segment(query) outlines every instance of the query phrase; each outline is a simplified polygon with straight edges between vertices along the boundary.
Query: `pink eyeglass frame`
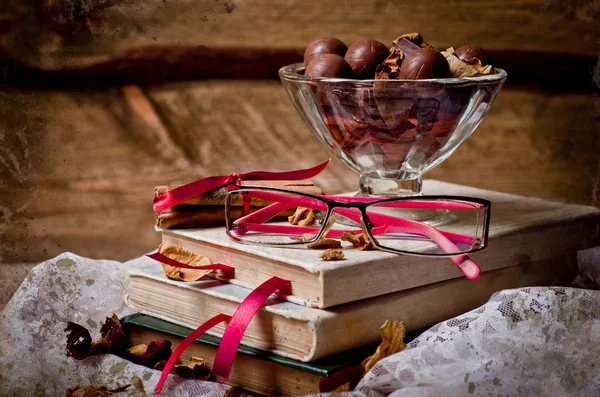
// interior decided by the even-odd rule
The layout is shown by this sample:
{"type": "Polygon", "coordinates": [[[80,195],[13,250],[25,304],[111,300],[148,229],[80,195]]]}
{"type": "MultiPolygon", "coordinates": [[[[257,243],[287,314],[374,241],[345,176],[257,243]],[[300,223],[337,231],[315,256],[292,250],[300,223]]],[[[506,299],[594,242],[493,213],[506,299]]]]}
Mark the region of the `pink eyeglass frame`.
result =
{"type": "Polygon", "coordinates": [[[421,196],[428,200],[440,200],[439,203],[415,200],[415,198],[396,198],[386,199],[351,196],[317,196],[283,189],[242,185],[231,185],[226,200],[226,232],[229,237],[240,243],[279,247],[290,246],[304,246],[317,241],[323,237],[340,238],[344,232],[349,232],[353,230],[343,230],[329,229],[325,226],[317,227],[290,225],[266,225],[262,223],[283,211],[296,207],[305,207],[327,213],[322,225],[327,225],[333,211],[358,223],[363,219],[367,235],[375,247],[383,251],[409,255],[435,257],[449,257],[468,279],[477,279],[480,274],[479,266],[471,259],[466,254],[484,249],[487,245],[491,204],[488,200],[478,198],[459,196],[421,196]],[[374,204],[384,205],[390,203],[389,207],[402,208],[415,208],[477,210],[484,210],[482,238],[442,231],[425,223],[378,213],[366,214],[367,207],[374,204]],[[399,231],[428,237],[443,250],[446,254],[435,254],[398,250],[380,245],[374,235],[391,231],[399,231]],[[231,230],[234,225],[240,229],[287,234],[317,233],[316,238],[305,241],[293,241],[284,244],[253,242],[241,239],[234,235],[231,230]],[[229,218],[231,197],[239,189],[252,191],[252,197],[275,202],[254,212],[243,216],[232,222],[229,218]],[[451,251],[461,251],[453,242],[475,245],[472,249],[458,253],[451,253],[451,251]],[[384,226],[375,226],[371,221],[384,223],[384,226]],[[358,209],[360,214],[353,210],[358,209]]]}

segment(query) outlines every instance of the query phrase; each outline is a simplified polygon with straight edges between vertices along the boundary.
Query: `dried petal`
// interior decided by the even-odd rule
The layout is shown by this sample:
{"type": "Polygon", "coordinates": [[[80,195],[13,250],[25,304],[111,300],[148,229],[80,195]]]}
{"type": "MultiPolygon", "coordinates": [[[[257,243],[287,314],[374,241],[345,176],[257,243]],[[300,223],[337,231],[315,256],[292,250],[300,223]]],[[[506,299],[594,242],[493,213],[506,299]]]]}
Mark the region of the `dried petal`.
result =
{"type": "Polygon", "coordinates": [[[133,362],[137,364],[141,364],[143,355],[147,349],[147,345],[145,344],[140,344],[127,349],[128,355],[128,359],[133,362]]]}
{"type": "Polygon", "coordinates": [[[338,240],[333,239],[329,238],[321,238],[321,239],[307,246],[309,248],[341,248],[341,242],[338,240]]]}
{"type": "Polygon", "coordinates": [[[92,384],[94,385],[82,386],[80,385],[72,387],[66,390],[65,397],[101,397],[108,396],[125,391],[130,385],[126,385],[112,390],[108,389],[108,385],[104,384],[92,384]]]}
{"type": "Polygon", "coordinates": [[[77,360],[83,359],[89,356],[89,351],[91,350],[92,340],[88,330],[84,327],[78,324],[71,322],[70,321],[64,331],[70,332],[67,336],[67,357],[71,357],[77,360]]]}
{"type": "Polygon", "coordinates": [[[315,218],[314,213],[312,209],[302,207],[298,207],[293,215],[288,217],[288,221],[293,225],[306,226],[314,222],[315,218]]]}
{"type": "Polygon", "coordinates": [[[450,47],[446,51],[442,51],[442,53],[448,62],[450,69],[450,76],[455,78],[466,77],[474,77],[484,75],[488,75],[494,73],[494,70],[492,65],[483,66],[479,60],[475,64],[470,64],[459,59],[454,53],[454,48],[450,47]]]}
{"type": "Polygon", "coordinates": [[[361,217],[361,219],[360,224],[361,222],[362,237],[364,238],[365,242],[362,246],[358,247],[361,250],[370,250],[374,248],[372,241],[369,239],[364,222],[361,217]]]}
{"type": "Polygon", "coordinates": [[[326,249],[320,256],[320,258],[326,261],[335,260],[340,260],[344,259],[344,254],[342,250],[326,249]]]}
{"type": "Polygon", "coordinates": [[[405,332],[405,328],[403,322],[386,320],[380,329],[382,341],[373,355],[363,360],[362,365],[364,369],[364,374],[366,374],[379,360],[401,351],[407,346],[404,342],[405,332]]]}
{"type": "Polygon", "coordinates": [[[181,377],[188,378],[197,378],[207,380],[210,375],[210,371],[207,367],[203,359],[191,356],[189,360],[179,360],[177,364],[173,368],[173,372],[181,377]]]}
{"type": "MultiPolygon", "coordinates": [[[[202,255],[173,244],[168,244],[162,243],[158,248],[158,252],[170,258],[187,265],[192,266],[202,266],[211,265],[212,261],[208,258],[202,255]]],[[[179,268],[171,266],[162,263],[162,267],[167,277],[175,280],[188,281],[196,281],[209,274],[212,270],[198,269],[198,270],[179,268]]]]}
{"type": "Polygon", "coordinates": [[[162,360],[168,360],[172,353],[171,346],[171,342],[168,340],[156,340],[149,343],[146,350],[143,355],[141,363],[143,365],[152,368],[154,368],[157,363],[162,360]]]}
{"type": "Polygon", "coordinates": [[[372,244],[364,233],[361,233],[354,231],[350,232],[345,232],[340,240],[349,242],[356,248],[363,250],[372,248],[372,244]]]}

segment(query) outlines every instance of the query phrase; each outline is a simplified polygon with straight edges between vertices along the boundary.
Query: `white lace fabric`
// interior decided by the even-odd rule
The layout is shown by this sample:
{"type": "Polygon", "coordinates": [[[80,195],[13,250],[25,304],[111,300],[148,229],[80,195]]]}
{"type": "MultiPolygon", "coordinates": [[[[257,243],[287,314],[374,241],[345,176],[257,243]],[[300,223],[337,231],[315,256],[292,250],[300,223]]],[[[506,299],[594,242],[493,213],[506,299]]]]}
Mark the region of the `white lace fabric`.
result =
{"type": "MultiPolygon", "coordinates": [[[[532,287],[498,292],[482,307],[436,325],[411,342],[404,351],[380,361],[362,380],[354,391],[335,395],[380,397],[388,395],[393,396],[600,396],[600,291],[558,287],[532,287]]],[[[65,253],[35,267],[0,314],[0,396],[63,396],[67,387],[103,383],[114,388],[130,383],[133,375],[142,379],[147,393],[151,395],[160,375],[160,371],[150,369],[111,355],[99,355],[79,361],[66,357],[66,325],[69,320],[89,328],[93,339],[97,339],[101,323],[113,313],[120,317],[133,312],[123,304],[123,297],[129,287],[127,269],[151,260],[143,257],[124,263],[83,258],[70,253],[65,253]]],[[[222,396],[228,385],[169,376],[161,396],[222,396]]]]}

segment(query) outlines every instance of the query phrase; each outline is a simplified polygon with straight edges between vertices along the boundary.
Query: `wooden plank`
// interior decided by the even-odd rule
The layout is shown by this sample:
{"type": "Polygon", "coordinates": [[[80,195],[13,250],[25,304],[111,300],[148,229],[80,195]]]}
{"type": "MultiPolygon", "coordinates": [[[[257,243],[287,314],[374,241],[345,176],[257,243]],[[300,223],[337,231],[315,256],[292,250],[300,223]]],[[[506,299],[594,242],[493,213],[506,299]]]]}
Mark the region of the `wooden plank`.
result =
{"type": "MultiPolygon", "coordinates": [[[[134,88],[125,90],[111,89],[100,91],[29,91],[3,88],[0,92],[0,108],[3,112],[0,140],[0,262],[34,262],[68,251],[92,257],[125,260],[142,254],[156,247],[160,241],[153,229],[152,196],[154,185],[183,183],[209,175],[260,169],[277,170],[311,166],[329,157],[328,151],[316,140],[295,111],[280,84],[274,81],[208,81],[164,85],[144,92],[134,88]]],[[[432,178],[484,188],[567,202],[600,205],[600,173],[597,154],[600,150],[597,115],[591,95],[579,94],[559,95],[553,92],[525,90],[504,90],[475,134],[444,163],[425,176],[432,178]]],[[[357,189],[358,176],[336,159],[315,182],[331,193],[357,189]]]]}
{"type": "Polygon", "coordinates": [[[53,0],[44,8],[40,3],[13,2],[2,7],[0,11],[17,21],[10,25],[19,27],[4,35],[3,46],[18,60],[46,68],[90,65],[116,56],[124,51],[151,45],[201,45],[221,47],[302,48],[315,37],[333,35],[349,43],[362,38],[372,38],[388,42],[404,32],[419,31],[434,45],[443,48],[452,45],[476,44],[491,50],[519,50],[597,55],[600,50],[600,27],[596,1],[592,0],[562,2],[542,0],[480,0],[464,2],[436,0],[427,2],[378,0],[369,2],[360,0],[309,0],[292,2],[285,0],[184,0],[143,3],[127,0],[86,3],[86,9],[77,9],[72,1],[53,0]]]}
{"type": "Polygon", "coordinates": [[[4,308],[15,292],[19,287],[29,272],[35,265],[27,263],[25,264],[0,264],[0,311],[4,308]]]}
{"type": "MultiPolygon", "coordinates": [[[[144,47],[121,54],[115,58],[85,67],[69,67],[56,70],[47,70],[23,64],[11,58],[0,50],[0,68],[5,71],[0,77],[0,84],[15,86],[39,87],[59,89],[103,88],[130,84],[149,85],[172,81],[216,79],[278,79],[278,70],[283,66],[302,61],[302,49],[242,48],[209,48],[202,46],[171,46],[144,47]]],[[[597,56],[509,50],[489,51],[498,66],[508,71],[507,87],[519,84],[539,86],[548,89],[559,89],[563,91],[594,91],[596,87],[591,76],[597,62],[597,56]]]]}

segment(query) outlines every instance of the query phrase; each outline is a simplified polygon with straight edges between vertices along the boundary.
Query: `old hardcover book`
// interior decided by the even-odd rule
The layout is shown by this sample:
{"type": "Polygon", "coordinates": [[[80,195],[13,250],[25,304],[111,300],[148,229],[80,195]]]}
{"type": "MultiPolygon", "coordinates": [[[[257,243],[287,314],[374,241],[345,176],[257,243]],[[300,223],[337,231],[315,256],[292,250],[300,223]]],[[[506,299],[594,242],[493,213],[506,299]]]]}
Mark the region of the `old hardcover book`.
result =
{"type": "MultiPolygon", "coordinates": [[[[407,331],[419,330],[477,307],[486,302],[493,292],[503,289],[532,285],[565,285],[574,277],[576,266],[576,254],[533,262],[485,272],[475,283],[463,277],[324,309],[318,309],[293,303],[271,296],[250,323],[242,340],[243,344],[283,356],[306,362],[374,342],[379,341],[379,327],[387,320],[403,321],[407,331]]],[[[131,283],[129,294],[125,298],[126,304],[137,311],[191,328],[195,328],[219,313],[232,315],[251,290],[214,279],[191,282],[182,282],[169,279],[165,276],[160,264],[148,258],[129,271],[131,283]]],[[[221,323],[208,333],[221,337],[225,328],[221,323]]]]}
{"type": "MultiPolygon", "coordinates": [[[[399,255],[378,251],[360,251],[356,249],[345,249],[345,260],[325,262],[318,257],[322,251],[303,248],[274,248],[240,244],[233,241],[225,234],[224,227],[212,228],[172,230],[159,229],[164,243],[175,244],[207,256],[215,263],[225,263],[235,268],[234,276],[223,280],[248,288],[253,288],[274,275],[291,281],[291,290],[286,299],[292,302],[313,307],[324,308],[371,297],[409,289],[463,276],[449,259],[399,255]]],[[[436,181],[429,180],[424,183],[424,194],[462,195],[484,198],[492,202],[489,242],[486,249],[470,256],[480,265],[482,272],[508,267],[574,253],[579,250],[600,245],[600,209],[593,207],[569,205],[495,192],[436,181]]],[[[480,281],[473,281],[467,286],[472,289],[480,281]]]]}
{"type": "MultiPolygon", "coordinates": [[[[239,348],[227,384],[241,386],[250,391],[271,396],[298,396],[329,391],[337,386],[358,370],[356,366],[365,358],[373,354],[376,348],[376,343],[354,349],[309,363],[294,360],[242,345],[239,348]]],[[[165,339],[171,341],[173,347],[177,346],[192,330],[154,317],[141,314],[135,314],[120,319],[128,338],[130,345],[147,344],[152,340],[165,339]]],[[[196,342],[189,346],[183,357],[193,356],[202,358],[211,369],[220,339],[220,338],[203,334],[196,342]]]]}

